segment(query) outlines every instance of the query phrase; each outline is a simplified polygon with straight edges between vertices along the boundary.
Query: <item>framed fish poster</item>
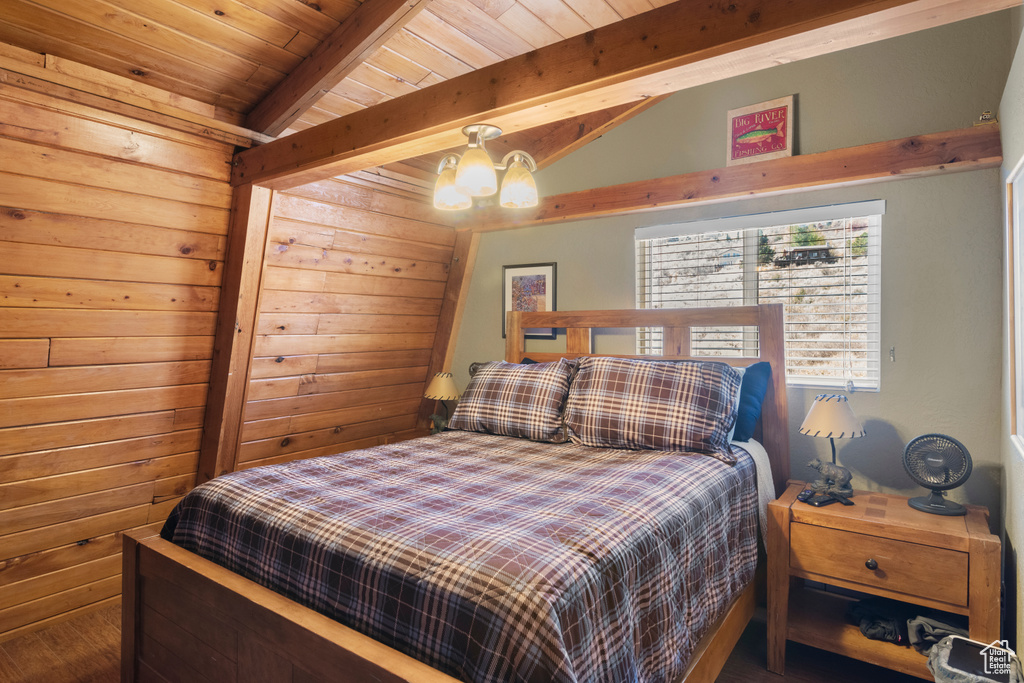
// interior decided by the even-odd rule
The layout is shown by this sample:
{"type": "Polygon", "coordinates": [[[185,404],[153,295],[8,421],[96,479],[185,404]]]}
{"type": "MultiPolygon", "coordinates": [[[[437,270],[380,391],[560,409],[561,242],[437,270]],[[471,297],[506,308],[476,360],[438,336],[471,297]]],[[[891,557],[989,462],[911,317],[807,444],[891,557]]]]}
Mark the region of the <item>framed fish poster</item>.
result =
{"type": "Polygon", "coordinates": [[[728,134],[729,146],[727,166],[742,164],[790,156],[792,155],[794,132],[793,95],[728,111],[728,134]]]}
{"type": "MultiPolygon", "coordinates": [[[[506,314],[510,311],[556,311],[556,263],[538,263],[517,265],[503,266],[503,290],[502,337],[506,337],[506,314]]],[[[555,339],[555,330],[550,328],[540,328],[524,330],[526,338],[535,339],[555,339]]]]}

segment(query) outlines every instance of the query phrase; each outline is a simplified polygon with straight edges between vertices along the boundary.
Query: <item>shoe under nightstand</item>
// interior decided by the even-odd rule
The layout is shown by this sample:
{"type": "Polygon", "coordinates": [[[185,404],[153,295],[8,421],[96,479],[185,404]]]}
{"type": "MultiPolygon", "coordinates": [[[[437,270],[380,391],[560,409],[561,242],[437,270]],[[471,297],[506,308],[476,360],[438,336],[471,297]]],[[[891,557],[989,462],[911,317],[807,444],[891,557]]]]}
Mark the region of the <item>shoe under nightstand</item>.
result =
{"type": "Polygon", "coordinates": [[[950,517],[930,514],[909,508],[906,497],[857,491],[851,507],[838,504],[818,508],[795,500],[805,486],[804,482],[791,482],[783,496],[769,504],[768,527],[768,670],[783,674],[787,639],[931,680],[925,657],[909,647],[868,639],[844,617],[850,597],[805,587],[805,580],[860,593],[880,596],[968,617],[970,638],[987,643],[998,640],[1000,625],[1000,540],[989,531],[987,508],[970,505],[966,516],[950,517]]]}

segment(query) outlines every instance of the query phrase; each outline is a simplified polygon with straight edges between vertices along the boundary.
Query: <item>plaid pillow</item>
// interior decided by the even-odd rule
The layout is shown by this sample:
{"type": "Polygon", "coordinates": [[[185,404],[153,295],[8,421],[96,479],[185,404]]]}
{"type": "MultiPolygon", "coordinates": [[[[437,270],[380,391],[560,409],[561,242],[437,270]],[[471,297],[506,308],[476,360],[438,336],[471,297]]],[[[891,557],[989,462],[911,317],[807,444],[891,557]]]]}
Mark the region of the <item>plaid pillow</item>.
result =
{"type": "Polygon", "coordinates": [[[452,429],[526,438],[537,441],[565,441],[561,417],[573,368],[572,362],[562,359],[553,363],[513,364],[502,361],[487,363],[479,368],[464,392],[448,425],[452,429]]]}
{"type": "Polygon", "coordinates": [[[737,396],[741,380],[739,373],[726,364],[715,362],[662,362],[630,359],[597,357],[582,359],[567,400],[565,420],[570,441],[588,446],[639,449],[693,451],[717,455],[723,461],[735,463],[726,438],[735,420],[737,396]]]}

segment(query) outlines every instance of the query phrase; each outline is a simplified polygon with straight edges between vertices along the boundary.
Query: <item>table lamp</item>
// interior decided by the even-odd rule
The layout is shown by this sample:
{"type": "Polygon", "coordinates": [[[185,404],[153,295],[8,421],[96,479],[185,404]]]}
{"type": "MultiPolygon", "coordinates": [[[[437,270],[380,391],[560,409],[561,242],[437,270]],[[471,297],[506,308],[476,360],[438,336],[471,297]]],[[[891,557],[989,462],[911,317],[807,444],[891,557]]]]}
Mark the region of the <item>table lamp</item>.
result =
{"type": "Polygon", "coordinates": [[[851,476],[850,471],[836,463],[836,449],[834,441],[838,438],[856,438],[866,435],[863,426],[853,412],[846,396],[840,395],[821,394],[816,396],[799,430],[800,434],[830,439],[832,454],[831,466],[814,458],[808,466],[818,471],[820,475],[819,479],[811,485],[813,489],[847,497],[852,496],[851,476]]]}
{"type": "Polygon", "coordinates": [[[435,373],[424,394],[424,398],[428,399],[439,400],[444,408],[444,416],[433,414],[429,416],[433,424],[432,433],[441,432],[447,425],[449,416],[445,401],[459,399],[459,393],[454,383],[452,374],[447,372],[435,373]]]}

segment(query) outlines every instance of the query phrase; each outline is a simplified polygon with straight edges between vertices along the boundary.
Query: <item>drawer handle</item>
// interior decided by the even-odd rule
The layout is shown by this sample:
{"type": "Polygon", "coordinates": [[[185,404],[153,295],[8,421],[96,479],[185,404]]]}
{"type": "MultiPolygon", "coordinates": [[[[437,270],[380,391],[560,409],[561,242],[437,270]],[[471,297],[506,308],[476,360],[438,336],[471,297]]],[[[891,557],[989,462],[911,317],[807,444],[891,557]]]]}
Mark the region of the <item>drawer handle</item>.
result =
{"type": "Polygon", "coordinates": [[[876,570],[878,568],[878,564],[876,560],[872,558],[873,559],[868,559],[865,563],[866,568],[872,571],[876,570]]]}

